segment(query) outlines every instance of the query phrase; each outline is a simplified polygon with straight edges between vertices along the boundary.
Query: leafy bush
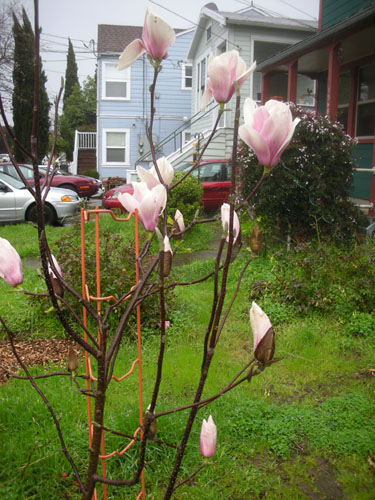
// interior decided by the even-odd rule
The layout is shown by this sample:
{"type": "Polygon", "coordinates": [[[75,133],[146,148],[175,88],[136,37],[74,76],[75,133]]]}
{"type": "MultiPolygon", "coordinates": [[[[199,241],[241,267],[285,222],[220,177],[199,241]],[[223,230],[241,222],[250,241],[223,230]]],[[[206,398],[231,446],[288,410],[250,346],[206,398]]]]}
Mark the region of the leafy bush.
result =
{"type": "Polygon", "coordinates": [[[250,288],[250,298],[261,302],[270,298],[274,300],[293,307],[299,313],[303,313],[313,310],[330,313],[334,313],[339,317],[345,319],[350,318],[353,312],[372,314],[375,297],[375,243],[370,241],[363,244],[354,245],[349,251],[346,247],[339,247],[331,245],[318,245],[309,243],[296,247],[292,252],[279,251],[274,258],[273,278],[253,282],[250,288]]]}
{"type": "Polygon", "coordinates": [[[97,179],[99,179],[99,174],[97,170],[95,169],[89,169],[84,171],[80,174],[87,176],[97,179]]]}
{"type": "MultiPolygon", "coordinates": [[[[184,217],[185,223],[189,223],[193,219],[196,212],[200,207],[203,191],[203,189],[199,181],[191,175],[188,176],[170,192],[168,196],[168,213],[172,218],[178,208],[184,217]]],[[[184,172],[176,172],[174,176],[173,182],[175,182],[183,176],[184,172]]]]}
{"type": "MultiPolygon", "coordinates": [[[[283,154],[281,162],[274,169],[252,200],[257,215],[274,227],[278,224],[282,233],[304,240],[316,236],[325,235],[345,240],[360,232],[366,223],[362,214],[349,200],[349,191],[352,186],[352,176],[354,164],[353,155],[355,140],[345,133],[340,123],[331,123],[326,117],[291,105],[293,116],[302,118],[297,126],[293,141],[283,154]]],[[[243,186],[243,196],[249,194],[262,174],[264,168],[258,165],[256,155],[243,143],[239,150],[239,160],[244,167],[243,186]]]]}

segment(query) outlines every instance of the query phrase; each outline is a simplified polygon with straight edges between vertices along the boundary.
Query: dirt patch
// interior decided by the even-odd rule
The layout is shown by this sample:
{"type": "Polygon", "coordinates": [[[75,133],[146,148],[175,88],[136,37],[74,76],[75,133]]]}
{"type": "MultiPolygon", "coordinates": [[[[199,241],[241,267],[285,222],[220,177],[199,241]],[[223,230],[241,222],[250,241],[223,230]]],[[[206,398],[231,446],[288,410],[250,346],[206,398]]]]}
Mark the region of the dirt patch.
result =
{"type": "MultiPolygon", "coordinates": [[[[37,339],[39,340],[21,341],[14,341],[17,352],[22,360],[27,366],[53,364],[61,364],[64,371],[66,370],[69,347],[73,346],[77,354],[80,355],[80,349],[71,341],[63,339],[37,339]]],[[[18,364],[13,352],[9,341],[0,341],[0,383],[4,383],[9,377],[7,373],[3,368],[17,374],[21,368],[18,364]]]]}
{"type": "Polygon", "coordinates": [[[337,500],[343,498],[343,492],[338,482],[335,480],[336,472],[335,468],[324,458],[320,458],[317,462],[316,467],[308,469],[309,475],[311,479],[311,483],[307,484],[302,484],[299,486],[309,499],[316,500],[337,500]]]}

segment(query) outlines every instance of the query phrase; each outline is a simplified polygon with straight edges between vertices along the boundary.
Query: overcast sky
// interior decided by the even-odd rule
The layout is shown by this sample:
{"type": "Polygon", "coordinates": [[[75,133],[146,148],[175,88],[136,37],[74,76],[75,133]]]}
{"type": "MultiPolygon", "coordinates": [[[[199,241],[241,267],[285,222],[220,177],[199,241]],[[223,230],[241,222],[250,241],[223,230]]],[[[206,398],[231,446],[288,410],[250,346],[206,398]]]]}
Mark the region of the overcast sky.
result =
{"type": "MultiPolygon", "coordinates": [[[[148,0],[39,0],[39,14],[42,33],[41,37],[43,66],[48,77],[47,90],[52,102],[57,93],[60,83],[60,78],[65,75],[67,46],[67,37],[71,38],[74,47],[78,68],[79,77],[81,84],[86,76],[94,74],[96,59],[91,40],[97,43],[97,24],[143,25],[144,16],[148,0]]],[[[193,27],[198,20],[201,8],[206,4],[205,0],[149,0],[153,10],[169,23],[173,28],[182,28],[193,27]]],[[[318,19],[319,0],[259,0],[253,4],[283,16],[304,19],[318,19]]],[[[216,4],[219,10],[230,11],[237,11],[252,3],[246,0],[216,0],[216,4]]],[[[33,20],[33,0],[23,0],[22,2],[31,20],[33,20]]],[[[8,0],[0,0],[1,4],[8,0]]]]}

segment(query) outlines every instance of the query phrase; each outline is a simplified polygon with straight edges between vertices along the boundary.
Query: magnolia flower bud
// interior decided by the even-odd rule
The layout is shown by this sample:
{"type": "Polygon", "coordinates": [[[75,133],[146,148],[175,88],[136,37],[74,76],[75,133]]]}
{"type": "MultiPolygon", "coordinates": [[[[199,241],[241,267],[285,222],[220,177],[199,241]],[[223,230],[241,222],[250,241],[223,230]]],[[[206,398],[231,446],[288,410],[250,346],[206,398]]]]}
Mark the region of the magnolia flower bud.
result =
{"type": "Polygon", "coordinates": [[[217,435],[217,429],[211,415],[210,415],[207,421],[203,419],[201,428],[200,439],[200,450],[203,457],[208,458],[212,457],[215,451],[217,435]]]}
{"type": "Polygon", "coordinates": [[[76,353],[73,347],[71,346],[69,347],[68,356],[68,371],[73,372],[77,370],[78,366],[78,358],[76,353]]]}
{"type": "Polygon", "coordinates": [[[268,317],[254,301],[250,310],[250,322],[253,334],[254,344],[253,350],[254,356],[261,364],[266,364],[273,359],[275,347],[274,334],[272,325],[268,317]]]}
{"type": "Polygon", "coordinates": [[[251,251],[254,255],[258,255],[262,247],[262,239],[263,231],[259,229],[259,227],[257,223],[255,223],[253,227],[252,231],[250,235],[250,247],[251,251]]]}
{"type": "MultiPolygon", "coordinates": [[[[167,277],[170,273],[172,264],[172,259],[173,255],[168,236],[165,236],[164,241],[164,250],[161,254],[163,259],[163,277],[167,277]]],[[[159,273],[161,272],[160,265],[159,263],[159,273]]]]}

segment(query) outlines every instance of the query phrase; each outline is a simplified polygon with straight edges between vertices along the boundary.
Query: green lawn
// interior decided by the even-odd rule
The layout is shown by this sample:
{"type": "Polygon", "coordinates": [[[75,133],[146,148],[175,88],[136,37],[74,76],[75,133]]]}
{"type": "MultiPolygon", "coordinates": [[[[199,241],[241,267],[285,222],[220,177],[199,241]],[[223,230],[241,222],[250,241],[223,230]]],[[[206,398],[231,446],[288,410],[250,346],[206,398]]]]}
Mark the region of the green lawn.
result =
{"type": "MultiPolygon", "coordinates": [[[[375,332],[365,335],[356,335],[348,341],[344,323],[336,314],[313,310],[301,314],[278,298],[265,297],[270,306],[270,316],[276,331],[276,356],[283,356],[282,360],[200,411],[189,442],[180,475],[181,479],[190,475],[202,461],[199,450],[200,421],[212,414],[218,430],[217,449],[209,464],[195,477],[176,491],[175,499],[208,500],[221,498],[231,500],[264,498],[271,499],[374,499],[375,473],[370,464],[375,458],[375,421],[374,378],[368,369],[375,368],[375,332]]],[[[46,408],[27,381],[11,380],[0,388],[0,430],[3,437],[0,450],[0,499],[78,499],[79,495],[69,465],[61,453],[58,439],[46,408]]],[[[167,331],[167,349],[160,396],[156,411],[162,411],[189,403],[195,391],[202,355],[202,340],[208,315],[207,307],[212,287],[212,280],[197,285],[176,289],[178,307],[167,311],[171,326],[167,331]]],[[[247,314],[252,298],[249,292],[253,280],[271,279],[274,274],[274,259],[268,254],[254,260],[250,265],[216,352],[203,396],[209,396],[224,387],[251,356],[253,343],[247,314]]],[[[88,452],[85,399],[70,387],[68,379],[50,378],[39,383],[61,418],[61,425],[79,470],[83,472],[88,452]]],[[[132,376],[120,385],[115,382],[109,396],[105,422],[108,427],[127,433],[133,432],[137,424],[136,376],[132,376]]],[[[173,462],[174,450],[155,442],[149,443],[145,476],[148,499],[162,500],[167,472],[173,462]]],[[[146,330],[143,347],[144,407],[149,403],[155,373],[159,340],[157,332],[146,330]]],[[[178,443],[187,417],[186,411],[158,419],[158,439],[170,443],[178,443]]],[[[110,458],[107,462],[107,475],[114,478],[130,477],[138,454],[134,449],[126,456],[110,458]]],[[[174,277],[196,277],[212,268],[212,260],[173,269],[174,277]]],[[[135,344],[123,342],[115,375],[125,373],[136,354],[135,344]]],[[[11,299],[7,307],[2,306],[1,314],[15,325],[22,319],[14,319],[24,305],[13,311],[8,306],[21,294],[8,294],[2,283],[0,293],[11,299]]],[[[108,487],[108,499],[136,498],[139,489],[124,490],[108,487]]],[[[128,441],[117,436],[106,435],[106,449],[122,449],[128,441]]],[[[229,282],[229,291],[233,291],[241,262],[236,261],[229,282]]],[[[34,323],[29,320],[34,333],[39,331],[40,314],[35,312],[34,323]]],[[[26,287],[36,285],[30,268],[26,273],[26,287]]],[[[33,373],[44,372],[40,366],[33,373]]],[[[48,328],[53,328],[51,318],[48,328]]]]}

